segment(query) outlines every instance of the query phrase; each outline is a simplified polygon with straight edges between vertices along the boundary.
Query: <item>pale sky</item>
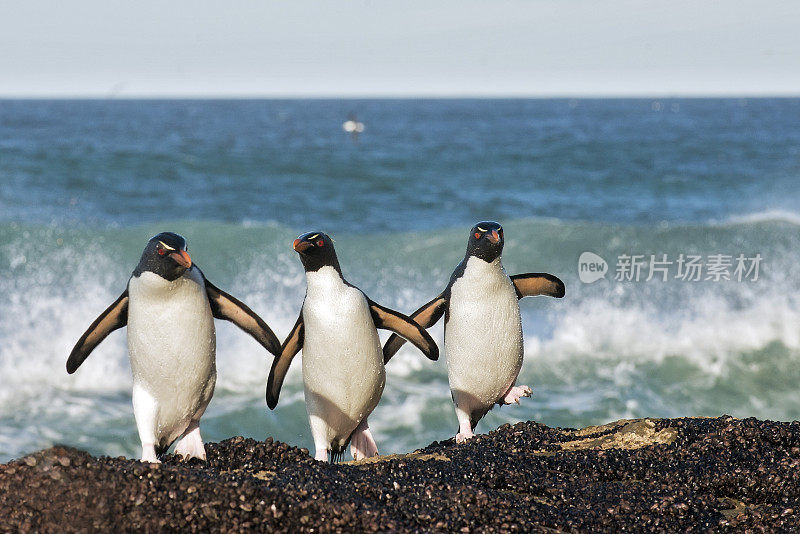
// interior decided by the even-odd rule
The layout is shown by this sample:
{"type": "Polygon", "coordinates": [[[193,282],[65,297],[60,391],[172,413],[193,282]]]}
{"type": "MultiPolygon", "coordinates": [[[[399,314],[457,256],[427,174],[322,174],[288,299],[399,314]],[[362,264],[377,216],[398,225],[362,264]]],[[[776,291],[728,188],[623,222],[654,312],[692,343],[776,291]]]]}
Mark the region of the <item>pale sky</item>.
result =
{"type": "Polygon", "coordinates": [[[719,96],[800,95],[800,1],[748,0],[709,1],[581,0],[465,0],[389,1],[234,0],[230,1],[187,0],[0,0],[0,96],[62,97],[69,96],[101,97],[444,96],[719,96]]]}

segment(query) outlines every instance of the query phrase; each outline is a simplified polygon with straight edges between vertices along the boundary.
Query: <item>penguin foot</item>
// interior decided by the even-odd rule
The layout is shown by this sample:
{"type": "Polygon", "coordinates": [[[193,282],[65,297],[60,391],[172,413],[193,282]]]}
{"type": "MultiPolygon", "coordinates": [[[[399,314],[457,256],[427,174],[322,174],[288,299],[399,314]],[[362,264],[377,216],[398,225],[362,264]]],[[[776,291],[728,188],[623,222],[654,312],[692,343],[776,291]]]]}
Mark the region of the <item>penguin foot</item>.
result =
{"type": "Polygon", "coordinates": [[[466,432],[461,431],[457,433],[455,437],[456,443],[462,443],[474,437],[474,433],[470,430],[466,432]]]}
{"type": "Polygon", "coordinates": [[[350,449],[354,460],[358,460],[371,457],[378,455],[378,449],[369,429],[366,418],[358,426],[351,435],[351,445],[350,449]]]}
{"type": "Polygon", "coordinates": [[[157,463],[161,463],[157,458],[154,445],[152,444],[142,444],[142,455],[141,460],[142,462],[157,463]]]}
{"type": "Polygon", "coordinates": [[[199,426],[196,422],[192,422],[180,439],[175,448],[175,453],[183,457],[182,460],[188,460],[192,458],[197,458],[204,461],[206,460],[206,455],[204,445],[200,435],[199,426]]]}
{"type": "MultiPolygon", "coordinates": [[[[472,422],[471,411],[469,408],[460,407],[457,404],[455,408],[457,418],[459,423],[459,428],[455,438],[457,444],[462,443],[474,437],[473,426],[472,422]]],[[[477,420],[481,417],[477,417],[475,422],[477,425],[477,420]]]]}
{"type": "Polygon", "coordinates": [[[320,461],[327,462],[328,460],[328,450],[326,449],[316,449],[315,458],[315,460],[320,461]]]}
{"type": "Polygon", "coordinates": [[[514,403],[519,404],[519,399],[523,397],[530,397],[532,394],[532,389],[528,386],[525,385],[521,386],[513,386],[507,391],[502,399],[501,404],[509,405],[514,403]]]}

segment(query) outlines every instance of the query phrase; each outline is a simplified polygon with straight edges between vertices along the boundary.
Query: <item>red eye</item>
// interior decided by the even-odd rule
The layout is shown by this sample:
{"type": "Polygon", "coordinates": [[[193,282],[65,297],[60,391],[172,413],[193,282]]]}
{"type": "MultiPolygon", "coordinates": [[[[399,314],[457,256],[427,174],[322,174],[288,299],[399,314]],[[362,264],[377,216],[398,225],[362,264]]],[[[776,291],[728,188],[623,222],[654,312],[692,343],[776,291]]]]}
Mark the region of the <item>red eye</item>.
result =
{"type": "Polygon", "coordinates": [[[476,239],[480,239],[481,235],[479,232],[477,232],[474,234],[476,239]]]}
{"type": "Polygon", "coordinates": [[[158,250],[158,254],[162,256],[166,253],[166,250],[162,248],[159,248],[158,250]]]}
{"type": "Polygon", "coordinates": [[[322,240],[318,240],[317,242],[317,246],[321,247],[324,246],[324,241],[322,240]]]}

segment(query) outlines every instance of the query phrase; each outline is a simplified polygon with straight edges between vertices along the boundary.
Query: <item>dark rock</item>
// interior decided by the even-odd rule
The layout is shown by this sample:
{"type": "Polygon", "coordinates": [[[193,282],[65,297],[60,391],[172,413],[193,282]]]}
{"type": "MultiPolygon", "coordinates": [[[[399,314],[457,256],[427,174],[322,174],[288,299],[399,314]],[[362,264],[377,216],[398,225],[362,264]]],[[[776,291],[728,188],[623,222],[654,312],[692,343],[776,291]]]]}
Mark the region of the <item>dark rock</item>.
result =
{"type": "Polygon", "coordinates": [[[414,453],[335,465],[319,463],[308,457],[308,452],[268,438],[265,442],[239,437],[207,445],[208,462],[183,462],[170,455],[158,466],[120,458],[94,457],[75,449],[55,447],[0,466],[0,516],[7,531],[242,531],[313,532],[370,531],[442,532],[633,531],[637,532],[800,531],[800,424],[716,417],[625,421],[580,430],[552,428],[530,421],[506,426],[458,446],[451,440],[434,443],[414,453]]]}

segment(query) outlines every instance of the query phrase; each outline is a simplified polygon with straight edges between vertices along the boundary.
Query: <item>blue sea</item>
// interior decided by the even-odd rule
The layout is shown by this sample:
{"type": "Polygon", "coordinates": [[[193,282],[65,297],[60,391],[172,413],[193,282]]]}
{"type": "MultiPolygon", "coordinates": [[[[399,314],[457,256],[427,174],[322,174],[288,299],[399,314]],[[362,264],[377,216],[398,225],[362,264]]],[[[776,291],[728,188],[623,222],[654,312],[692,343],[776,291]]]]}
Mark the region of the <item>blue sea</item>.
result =
{"type": "MultiPolygon", "coordinates": [[[[504,263],[509,273],[550,272],[566,282],[565,299],[540,297],[521,300],[526,356],[518,383],[531,385],[534,397],[490,412],[476,429],[484,433],[504,423],[531,419],[553,426],[579,427],[623,418],[730,415],[785,420],[800,419],[800,99],[581,99],[577,100],[154,100],[0,101],[0,460],[5,461],[59,442],[98,454],[138,457],[139,445],[131,405],[131,378],[124,329],[112,334],[72,376],[65,372],[66,355],[89,324],[122,290],[148,238],[161,230],[184,234],[192,257],[212,282],[248,303],[283,338],[295,322],[305,293],[304,273],[290,243],[301,232],[320,229],[333,235],[345,276],[378,303],[409,313],[441,291],[464,252],[470,228],[477,220],[494,219],[505,225],[504,263]],[[589,251],[604,276],[587,284],[578,260],[589,251]],[[341,128],[351,113],[366,126],[357,140],[341,128]],[[701,269],[686,273],[690,258],[701,269]]],[[[271,436],[296,446],[313,448],[306,418],[299,361],[290,369],[277,410],[267,410],[263,394],[272,357],[248,336],[227,323],[218,323],[218,385],[201,427],[207,442],[240,435],[261,439],[271,436]]],[[[387,386],[369,422],[382,453],[405,452],[454,436],[457,426],[448,390],[445,357],[435,364],[407,345],[387,366],[387,386]]],[[[440,345],[444,334],[440,323],[430,331],[440,345]]]]}

